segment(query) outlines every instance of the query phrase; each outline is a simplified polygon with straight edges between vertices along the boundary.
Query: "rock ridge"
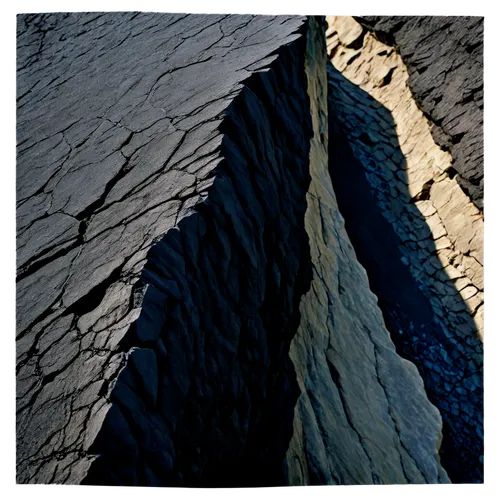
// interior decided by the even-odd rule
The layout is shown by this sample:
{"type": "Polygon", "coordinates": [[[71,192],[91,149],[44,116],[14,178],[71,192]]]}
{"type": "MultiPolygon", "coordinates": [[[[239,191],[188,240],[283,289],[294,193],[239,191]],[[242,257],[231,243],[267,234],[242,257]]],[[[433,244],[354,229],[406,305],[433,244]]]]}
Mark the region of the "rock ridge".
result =
{"type": "MultiPolygon", "coordinates": [[[[326,70],[325,29],[317,26],[310,34],[308,56],[308,85],[311,101],[315,103],[312,114],[314,134],[310,152],[312,181],[307,195],[308,206],[305,221],[310,243],[313,278],[310,290],[303,297],[300,306],[301,315],[299,327],[290,347],[290,356],[294,364],[301,393],[295,410],[294,433],[287,455],[287,471],[289,484],[376,484],[443,483],[449,482],[438,455],[441,438],[441,418],[436,408],[429,403],[419,374],[415,366],[398,355],[387,330],[375,295],[371,292],[366,273],[359,263],[344,226],[344,220],[339,210],[329,171],[329,146],[336,143],[329,138],[332,134],[328,105],[329,86],[326,70]]],[[[337,168],[349,168],[349,164],[338,163],[337,168]]]]}

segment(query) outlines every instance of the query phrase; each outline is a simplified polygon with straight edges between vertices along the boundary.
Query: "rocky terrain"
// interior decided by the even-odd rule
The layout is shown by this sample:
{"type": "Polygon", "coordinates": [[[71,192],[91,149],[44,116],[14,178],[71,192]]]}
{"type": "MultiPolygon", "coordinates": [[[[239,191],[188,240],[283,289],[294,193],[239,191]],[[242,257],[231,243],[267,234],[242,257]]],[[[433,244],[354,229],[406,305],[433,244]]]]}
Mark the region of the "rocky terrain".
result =
{"type": "Polygon", "coordinates": [[[451,152],[453,159],[453,167],[457,174],[457,181],[476,206],[482,209],[484,192],[483,165],[483,37],[484,21],[483,17],[433,16],[367,16],[356,19],[371,30],[388,45],[397,47],[407,69],[412,93],[429,122],[434,141],[442,148],[451,152]]]}
{"type": "MultiPolygon", "coordinates": [[[[473,100],[452,95],[434,78],[427,88],[417,64],[425,57],[405,48],[423,39],[425,30],[459,32],[466,21],[450,19],[445,29],[429,18],[409,43],[403,24],[365,18],[118,13],[20,14],[17,21],[17,482],[38,483],[217,487],[322,484],[388,484],[482,482],[482,387],[483,285],[482,148],[472,146],[483,139],[466,112],[482,123],[480,84],[469,81],[473,100]],[[426,108],[427,92],[445,103],[426,108]]],[[[444,55],[427,50],[425,72],[448,63],[444,55]]],[[[482,23],[471,21],[470,40],[482,40],[482,23]]],[[[478,55],[481,47],[465,40],[465,50],[478,55]]]]}
{"type": "Polygon", "coordinates": [[[328,17],[327,45],[332,64],[329,68],[331,119],[335,122],[330,128],[332,177],[342,213],[360,261],[366,269],[399,353],[416,364],[424,380],[429,398],[439,409],[444,421],[444,438],[441,450],[443,464],[454,481],[477,481],[482,477],[483,431],[482,337],[483,333],[483,214],[460,188],[455,157],[435,143],[431,132],[433,128],[413,98],[411,90],[412,82],[400,55],[391,47],[384,44],[352,18],[328,17]],[[360,198],[366,200],[362,208],[356,200],[360,198]]]}

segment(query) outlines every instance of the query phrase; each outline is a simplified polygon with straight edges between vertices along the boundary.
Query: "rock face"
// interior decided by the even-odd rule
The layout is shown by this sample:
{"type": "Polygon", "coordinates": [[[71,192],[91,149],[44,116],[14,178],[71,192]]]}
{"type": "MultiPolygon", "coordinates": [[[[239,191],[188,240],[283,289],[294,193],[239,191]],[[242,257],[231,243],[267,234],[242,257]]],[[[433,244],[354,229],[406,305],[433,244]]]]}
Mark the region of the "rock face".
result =
{"type": "Polygon", "coordinates": [[[482,214],[460,187],[475,180],[433,141],[427,120],[412,99],[403,62],[353,18],[330,18],[326,39],[324,19],[312,17],[117,13],[18,15],[17,310],[17,482],[210,487],[321,484],[442,483],[479,478],[482,449],[482,214]],[[391,108],[392,95],[404,102],[404,109],[391,108]]]}
{"type": "Polygon", "coordinates": [[[434,139],[439,146],[451,152],[458,183],[475,204],[482,209],[484,192],[483,169],[483,41],[484,19],[480,17],[426,16],[368,16],[356,19],[371,30],[383,41],[397,48],[408,70],[411,89],[419,105],[431,122],[431,131],[434,139]]]}
{"type": "Polygon", "coordinates": [[[410,88],[412,81],[400,56],[350,17],[328,17],[327,45],[332,64],[329,70],[331,116],[334,121],[330,135],[330,155],[332,177],[339,204],[358,257],[367,271],[399,353],[416,364],[424,380],[429,398],[440,410],[444,423],[444,438],[441,453],[443,464],[454,482],[482,482],[483,426],[483,348],[483,215],[459,187],[459,175],[454,175],[454,157],[434,143],[430,124],[414,101],[410,88]]]}
{"type": "Polygon", "coordinates": [[[280,481],[281,465],[292,430],[295,385],[287,347],[296,329],[299,299],[310,283],[309,249],[304,225],[311,126],[304,67],[306,17],[198,16],[110,13],[18,16],[18,280],[17,289],[18,421],[18,481],[116,484],[189,485],[273,484],[280,481]]]}
{"type": "Polygon", "coordinates": [[[308,52],[308,82],[312,102],[317,103],[312,113],[314,134],[310,153],[312,178],[307,197],[308,205],[305,221],[310,242],[313,277],[311,288],[300,303],[301,321],[291,345],[290,356],[294,363],[301,392],[295,411],[294,434],[287,455],[289,484],[392,484],[449,482],[439,462],[438,452],[441,436],[441,419],[437,410],[428,402],[420,376],[413,365],[397,355],[374,295],[370,290],[366,273],[357,260],[339,212],[328,169],[328,126],[326,60],[324,32],[317,30],[310,38],[311,48],[308,52]]]}

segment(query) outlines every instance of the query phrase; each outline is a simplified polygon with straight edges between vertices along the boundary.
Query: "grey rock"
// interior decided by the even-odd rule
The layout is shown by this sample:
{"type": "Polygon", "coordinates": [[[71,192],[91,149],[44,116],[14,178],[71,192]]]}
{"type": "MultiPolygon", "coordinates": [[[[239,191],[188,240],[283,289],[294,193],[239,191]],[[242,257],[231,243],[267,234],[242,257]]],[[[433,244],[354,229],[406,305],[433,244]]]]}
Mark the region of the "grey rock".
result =
{"type": "Polygon", "coordinates": [[[155,14],[143,13],[60,13],[18,16],[18,166],[17,170],[18,246],[17,322],[18,388],[18,482],[178,485],[283,484],[281,465],[292,430],[293,408],[296,396],[286,348],[295,330],[297,305],[309,282],[307,235],[303,226],[309,164],[310,114],[304,71],[306,17],[155,14]]]}
{"type": "MultiPolygon", "coordinates": [[[[314,135],[311,147],[311,180],[305,223],[310,240],[313,280],[309,292],[303,296],[300,306],[301,318],[298,330],[291,343],[290,356],[294,364],[301,393],[295,410],[294,433],[287,454],[287,472],[290,484],[392,484],[449,482],[446,473],[440,464],[438,455],[441,436],[441,418],[437,409],[429,403],[422,381],[416,367],[398,355],[387,331],[376,298],[370,290],[366,273],[359,263],[344,226],[330,178],[328,140],[337,146],[332,128],[327,139],[319,132],[329,127],[327,98],[328,90],[325,43],[321,31],[311,30],[309,54],[316,54],[308,59],[309,92],[311,96],[314,135]]],[[[334,166],[344,165],[349,168],[348,163],[336,162],[334,166]]]]}

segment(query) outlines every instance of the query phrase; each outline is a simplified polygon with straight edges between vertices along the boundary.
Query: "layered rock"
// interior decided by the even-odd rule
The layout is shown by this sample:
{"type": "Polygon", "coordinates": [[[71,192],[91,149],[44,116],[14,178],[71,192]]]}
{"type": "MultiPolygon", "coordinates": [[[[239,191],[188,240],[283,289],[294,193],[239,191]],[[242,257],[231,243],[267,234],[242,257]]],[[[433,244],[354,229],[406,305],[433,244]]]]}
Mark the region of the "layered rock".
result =
{"type": "MultiPolygon", "coordinates": [[[[428,402],[420,376],[415,367],[396,353],[374,295],[370,290],[366,273],[358,262],[339,211],[329,172],[328,149],[328,127],[326,59],[324,31],[317,29],[311,33],[307,61],[309,94],[314,105],[312,114],[314,135],[311,145],[311,183],[307,196],[308,205],[305,222],[310,241],[313,278],[309,292],[303,298],[300,305],[301,321],[290,348],[290,356],[294,363],[301,392],[295,410],[294,433],[287,455],[287,471],[289,484],[391,484],[448,482],[448,477],[440,465],[438,454],[441,436],[441,419],[438,411],[428,402]]],[[[349,168],[340,163],[337,168],[349,168]]]]}
{"type": "MultiPolygon", "coordinates": [[[[483,331],[483,215],[460,187],[460,177],[456,172],[476,171],[475,155],[462,168],[453,148],[450,153],[441,149],[431,133],[432,126],[413,97],[412,90],[414,82],[401,57],[392,47],[383,43],[351,17],[328,17],[327,48],[332,64],[328,71],[332,125],[336,133],[330,135],[332,175],[342,214],[346,217],[348,233],[354,244],[359,259],[368,272],[372,288],[378,296],[386,321],[400,354],[416,363],[423,377],[430,400],[439,408],[444,420],[443,463],[454,482],[482,481],[483,419],[482,341],[483,331]],[[344,154],[340,149],[348,141],[344,154]]],[[[460,117],[460,126],[473,136],[476,132],[474,122],[460,117]]],[[[461,105],[449,106],[449,99],[459,98],[452,95],[447,97],[448,119],[453,120],[461,105]]],[[[435,27],[435,21],[429,18],[427,24],[422,20],[418,26],[435,27]]],[[[445,23],[441,32],[458,29],[445,23]]],[[[429,68],[435,67],[431,52],[427,61],[429,68]]],[[[420,32],[415,27],[415,47],[420,32]]]]}

